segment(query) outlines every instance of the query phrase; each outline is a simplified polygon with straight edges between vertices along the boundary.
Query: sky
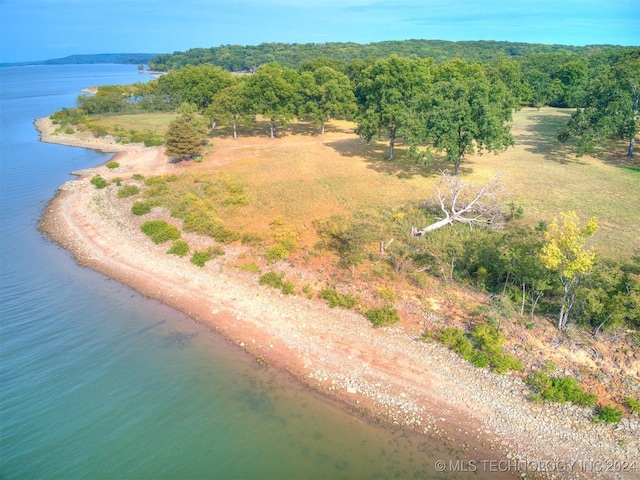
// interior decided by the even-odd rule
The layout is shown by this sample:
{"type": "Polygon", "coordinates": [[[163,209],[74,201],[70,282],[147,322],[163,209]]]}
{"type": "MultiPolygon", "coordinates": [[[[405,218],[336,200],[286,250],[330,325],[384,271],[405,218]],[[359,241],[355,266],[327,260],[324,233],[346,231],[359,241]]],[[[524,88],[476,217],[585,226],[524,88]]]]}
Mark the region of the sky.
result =
{"type": "Polygon", "coordinates": [[[229,44],[256,45],[265,42],[306,43],[346,42],[368,43],[387,40],[428,39],[457,41],[466,40],[488,40],[571,45],[607,44],[640,46],[640,0],[289,0],[0,0],[0,62],[18,62],[50,59],[75,54],[116,53],[170,53],[198,47],[205,48],[229,44]]]}

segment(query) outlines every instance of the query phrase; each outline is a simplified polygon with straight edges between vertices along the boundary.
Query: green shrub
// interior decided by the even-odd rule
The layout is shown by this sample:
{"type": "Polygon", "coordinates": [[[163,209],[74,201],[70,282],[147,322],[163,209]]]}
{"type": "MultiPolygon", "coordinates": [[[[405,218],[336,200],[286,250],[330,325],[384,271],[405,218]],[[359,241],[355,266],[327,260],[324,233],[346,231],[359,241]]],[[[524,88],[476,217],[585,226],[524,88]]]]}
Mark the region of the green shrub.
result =
{"type": "Polygon", "coordinates": [[[586,393],[578,384],[577,379],[570,377],[550,377],[549,369],[545,370],[538,370],[528,377],[527,382],[534,392],[533,400],[543,400],[561,403],[569,402],[588,407],[594,407],[597,399],[595,395],[586,393]]]}
{"type": "Polygon", "coordinates": [[[353,295],[349,294],[343,295],[339,293],[334,289],[330,288],[324,288],[317,296],[327,301],[330,308],[340,307],[342,308],[349,309],[353,308],[358,304],[357,299],[353,295]]]}
{"type": "Polygon", "coordinates": [[[286,295],[290,295],[295,294],[295,285],[293,282],[289,281],[284,281],[282,287],[282,293],[286,295]]]}
{"type": "Polygon", "coordinates": [[[90,181],[97,189],[101,189],[106,187],[108,184],[106,180],[102,177],[99,175],[95,175],[90,181]]]}
{"type": "Polygon", "coordinates": [[[284,283],[283,279],[285,275],[283,273],[279,274],[273,271],[271,271],[264,274],[260,277],[259,284],[268,286],[272,288],[282,289],[284,283]]]}
{"type": "Polygon", "coordinates": [[[467,361],[480,368],[490,367],[496,373],[502,374],[512,370],[522,370],[522,363],[513,356],[504,354],[502,346],[505,339],[494,326],[484,322],[476,325],[470,335],[465,334],[461,329],[453,327],[444,327],[439,334],[439,338],[442,343],[456,352],[467,361]]]}
{"type": "Polygon", "coordinates": [[[175,227],[162,220],[151,220],[153,221],[148,221],[141,225],[141,229],[145,234],[151,238],[153,242],[157,244],[165,242],[169,240],[177,240],[181,235],[179,230],[175,227]]]}
{"type": "Polygon", "coordinates": [[[107,163],[106,164],[105,166],[110,169],[115,169],[119,167],[121,165],[117,162],[115,161],[111,161],[107,163]]]}
{"type": "Polygon", "coordinates": [[[205,263],[210,260],[213,256],[211,252],[207,250],[207,251],[195,251],[190,259],[190,262],[200,267],[204,267],[205,263]]]}
{"type": "Polygon", "coordinates": [[[140,174],[137,173],[132,175],[132,178],[135,180],[141,181],[144,180],[144,176],[140,174]]]}
{"type": "Polygon", "coordinates": [[[288,258],[290,252],[283,244],[279,243],[269,248],[265,253],[265,257],[268,263],[274,263],[280,260],[284,260],[284,259],[288,258]]]}
{"type": "Polygon", "coordinates": [[[173,243],[171,248],[167,252],[168,254],[172,254],[176,255],[180,257],[185,257],[189,253],[190,249],[188,243],[182,240],[178,240],[173,243]]]}
{"type": "Polygon", "coordinates": [[[135,201],[131,208],[131,212],[135,215],[144,215],[150,212],[152,207],[151,203],[147,201],[135,201]]]}
{"type": "Polygon", "coordinates": [[[470,359],[473,351],[473,344],[461,329],[454,327],[445,327],[439,332],[438,337],[443,344],[456,352],[464,358],[468,360],[470,359]]]}
{"type": "Polygon", "coordinates": [[[255,274],[260,273],[260,267],[254,262],[249,262],[242,264],[238,265],[238,269],[239,268],[244,271],[255,274]]]}
{"type": "Polygon", "coordinates": [[[122,178],[120,177],[116,177],[111,180],[112,183],[118,186],[121,186],[122,182],[122,178]]]}
{"type": "Polygon", "coordinates": [[[618,423],[622,419],[623,411],[616,406],[607,406],[599,406],[593,419],[593,423],[618,423]]]}
{"type": "Polygon", "coordinates": [[[118,194],[117,193],[118,198],[123,198],[130,197],[139,193],[140,191],[139,187],[135,185],[126,185],[119,189],[118,194]]]}
{"type": "Polygon", "coordinates": [[[630,409],[633,414],[637,414],[640,413],[640,400],[630,397],[629,396],[626,400],[626,404],[630,409]]]}
{"type": "Polygon", "coordinates": [[[211,247],[207,250],[214,256],[220,256],[225,255],[225,251],[219,246],[214,246],[212,247],[211,247]]]}
{"type": "Polygon", "coordinates": [[[365,313],[366,318],[377,327],[391,325],[397,323],[400,319],[399,315],[396,309],[388,306],[383,306],[385,307],[375,308],[370,310],[365,313]]]}

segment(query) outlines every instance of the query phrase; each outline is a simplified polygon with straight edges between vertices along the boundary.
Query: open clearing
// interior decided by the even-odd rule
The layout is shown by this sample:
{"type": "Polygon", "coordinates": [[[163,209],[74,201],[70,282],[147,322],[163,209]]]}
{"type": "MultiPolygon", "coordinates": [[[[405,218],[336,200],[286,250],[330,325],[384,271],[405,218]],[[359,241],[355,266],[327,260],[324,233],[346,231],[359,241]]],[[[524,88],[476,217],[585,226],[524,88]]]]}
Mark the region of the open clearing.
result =
{"type": "MultiPolygon", "coordinates": [[[[259,122],[251,129],[252,136],[242,136],[247,133],[239,128],[239,138],[234,140],[226,129],[216,130],[203,162],[190,164],[188,169],[194,173],[222,172],[244,187],[250,205],[222,214],[229,227],[244,232],[256,232],[268,236],[270,222],[277,218],[299,231],[302,244],[311,247],[316,240],[314,222],[332,215],[350,215],[360,210],[399,207],[408,203],[416,204],[430,198],[441,171],[451,166],[438,156],[429,166],[414,163],[402,145],[398,146],[394,161],[386,161],[387,144],[384,139],[368,144],[353,133],[354,123],[333,120],[322,137],[305,123],[294,123],[276,139],[269,139],[267,123],[259,122]]],[[[627,162],[623,143],[609,158],[576,157],[573,145],[559,143],[555,133],[568,119],[570,111],[551,108],[535,109],[527,108],[515,113],[512,130],[517,145],[500,154],[471,155],[463,159],[461,174],[466,180],[479,184],[497,173],[502,173],[502,181],[509,191],[507,199],[524,208],[523,222],[536,226],[541,221],[549,222],[562,211],[576,210],[581,219],[597,216],[601,227],[594,239],[594,246],[602,255],[622,259],[640,252],[640,165],[627,162]]]]}

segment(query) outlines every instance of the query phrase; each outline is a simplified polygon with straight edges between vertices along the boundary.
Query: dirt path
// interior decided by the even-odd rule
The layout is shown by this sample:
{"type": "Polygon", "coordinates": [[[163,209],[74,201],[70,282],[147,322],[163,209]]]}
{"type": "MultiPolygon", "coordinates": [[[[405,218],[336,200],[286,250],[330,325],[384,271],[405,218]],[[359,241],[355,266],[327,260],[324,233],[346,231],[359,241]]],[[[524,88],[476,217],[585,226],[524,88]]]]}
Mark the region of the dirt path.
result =
{"type": "MultiPolygon", "coordinates": [[[[179,173],[188,166],[168,163],[162,149],[133,146],[118,153],[119,168],[113,171],[102,166],[77,173],[80,177],[63,185],[44,213],[41,229],[75,256],[78,261],[159,300],[177,308],[214,329],[266,363],[289,371],[303,382],[367,414],[439,438],[455,451],[466,451],[465,459],[499,458],[512,462],[509,471],[560,478],[639,478],[627,462],[638,461],[640,430],[636,422],[618,426],[595,425],[590,421],[591,411],[568,405],[534,405],[526,399],[529,391],[520,379],[508,375],[498,376],[474,367],[438,345],[418,341],[400,326],[374,329],[365,318],[354,312],[328,308],[324,303],[286,295],[258,285],[255,276],[226,267],[221,258],[198,268],[185,259],[166,254],[167,245],[156,246],[139,230],[139,220],[130,213],[130,201],[116,198],[117,186],[98,190],[88,182],[95,173],[107,178],[134,173],[144,174],[179,173]],[[573,472],[557,472],[573,464],[573,472]]],[[[46,135],[51,126],[41,119],[37,124],[47,142],[60,139],[46,135]]],[[[91,142],[91,148],[113,150],[109,142],[91,142]]],[[[63,143],[72,144],[73,138],[63,138],[63,143]]],[[[88,146],[78,138],[75,145],[88,146]]]]}

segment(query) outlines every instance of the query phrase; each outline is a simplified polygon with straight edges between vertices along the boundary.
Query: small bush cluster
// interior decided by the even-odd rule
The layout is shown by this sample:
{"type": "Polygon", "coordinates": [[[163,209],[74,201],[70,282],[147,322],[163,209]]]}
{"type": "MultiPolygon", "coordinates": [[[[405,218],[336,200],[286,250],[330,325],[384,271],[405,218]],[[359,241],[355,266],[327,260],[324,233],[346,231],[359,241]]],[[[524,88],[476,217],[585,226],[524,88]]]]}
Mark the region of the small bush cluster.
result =
{"type": "Polygon", "coordinates": [[[118,190],[118,195],[117,193],[118,198],[123,198],[130,197],[139,193],[140,191],[139,187],[135,185],[126,185],[124,186],[118,190]]]}
{"type": "Polygon", "coordinates": [[[632,397],[630,397],[626,399],[626,403],[629,408],[633,414],[639,414],[640,412],[640,400],[636,399],[632,397]]]}
{"type": "Polygon", "coordinates": [[[283,282],[284,274],[279,274],[273,271],[271,271],[262,275],[259,280],[259,284],[268,286],[272,288],[279,289],[283,288],[283,282]]]}
{"type": "Polygon", "coordinates": [[[595,395],[586,393],[578,384],[577,379],[570,377],[550,377],[555,367],[550,364],[547,368],[537,371],[528,377],[527,382],[534,392],[531,398],[534,401],[552,401],[560,403],[571,402],[579,405],[594,408],[597,398],[595,395]]]}
{"type": "Polygon", "coordinates": [[[286,246],[280,243],[279,243],[267,249],[265,253],[265,257],[268,263],[274,263],[280,260],[284,260],[288,258],[290,253],[286,246]]]}
{"type": "Polygon", "coordinates": [[[197,251],[193,253],[190,259],[191,263],[195,264],[195,265],[200,267],[204,267],[205,263],[213,258],[213,254],[209,251],[197,251]]]}
{"type": "Polygon", "coordinates": [[[256,274],[260,273],[260,267],[254,262],[250,262],[238,265],[239,269],[247,272],[256,274]]]}
{"type": "Polygon", "coordinates": [[[318,297],[327,301],[330,308],[341,307],[341,308],[350,309],[355,307],[358,303],[356,299],[353,295],[349,294],[344,295],[339,293],[335,289],[331,288],[324,288],[318,295],[318,297]]]}
{"type": "Polygon", "coordinates": [[[135,215],[141,216],[147,214],[151,211],[152,205],[150,202],[146,201],[135,201],[131,208],[131,212],[135,215]]]}
{"type": "Polygon", "coordinates": [[[90,183],[94,185],[97,189],[101,189],[107,187],[108,183],[104,178],[99,175],[95,175],[90,181],[90,183]]]}
{"type": "Polygon", "coordinates": [[[622,418],[623,412],[616,406],[601,406],[597,408],[593,420],[594,423],[618,423],[622,418]]]}
{"type": "Polygon", "coordinates": [[[171,248],[166,252],[169,254],[173,254],[178,256],[182,258],[188,254],[190,250],[188,243],[182,240],[175,240],[171,248]]]}
{"type": "Polygon", "coordinates": [[[480,368],[490,367],[495,373],[505,373],[511,370],[522,370],[522,363],[512,356],[505,354],[503,350],[504,336],[500,334],[495,326],[485,322],[476,325],[470,335],[455,327],[445,327],[439,332],[438,339],[446,346],[453,350],[466,360],[480,368]]]}
{"type": "Polygon", "coordinates": [[[163,243],[169,240],[176,240],[180,238],[181,234],[179,230],[175,227],[162,220],[151,220],[153,221],[148,221],[141,225],[141,229],[145,234],[151,238],[154,243],[158,244],[163,243]]]}
{"type": "Polygon", "coordinates": [[[105,166],[109,169],[115,169],[119,167],[121,165],[116,161],[111,161],[107,163],[106,164],[105,166]]]}
{"type": "Polygon", "coordinates": [[[383,307],[375,308],[367,311],[365,314],[366,318],[377,327],[386,326],[394,324],[400,321],[400,318],[397,310],[389,306],[385,306],[383,307]]]}
{"type": "Polygon", "coordinates": [[[191,262],[200,267],[204,267],[205,263],[213,258],[212,257],[225,255],[225,251],[221,247],[217,246],[213,246],[203,251],[195,251],[190,259],[191,262]]]}
{"type": "Polygon", "coordinates": [[[284,273],[279,274],[273,271],[270,271],[261,276],[259,281],[260,285],[265,285],[275,289],[280,289],[284,295],[288,295],[295,294],[295,285],[293,282],[284,280],[284,273]]]}

